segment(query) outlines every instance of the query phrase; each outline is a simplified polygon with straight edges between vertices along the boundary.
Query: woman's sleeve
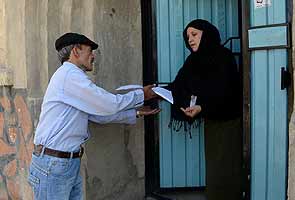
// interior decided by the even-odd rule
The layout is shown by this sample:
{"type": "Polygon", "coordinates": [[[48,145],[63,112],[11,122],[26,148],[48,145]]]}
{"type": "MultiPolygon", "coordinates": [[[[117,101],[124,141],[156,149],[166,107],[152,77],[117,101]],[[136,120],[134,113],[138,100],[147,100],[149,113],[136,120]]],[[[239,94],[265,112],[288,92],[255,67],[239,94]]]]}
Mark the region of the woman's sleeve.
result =
{"type": "Polygon", "coordinates": [[[227,51],[225,54],[221,54],[216,59],[216,70],[211,72],[209,80],[206,82],[207,88],[203,93],[200,98],[201,101],[200,104],[202,108],[202,115],[203,115],[209,118],[226,118],[235,114],[239,110],[237,110],[240,103],[240,89],[241,91],[238,69],[236,64],[235,59],[231,52],[227,51]]]}

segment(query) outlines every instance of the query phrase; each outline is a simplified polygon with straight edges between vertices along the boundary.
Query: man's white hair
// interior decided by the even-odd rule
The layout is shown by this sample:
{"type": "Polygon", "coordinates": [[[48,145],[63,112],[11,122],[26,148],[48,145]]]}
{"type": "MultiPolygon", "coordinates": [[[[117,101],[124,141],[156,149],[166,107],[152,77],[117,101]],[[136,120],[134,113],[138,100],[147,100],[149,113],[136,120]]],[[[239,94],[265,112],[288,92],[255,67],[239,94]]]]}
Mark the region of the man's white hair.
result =
{"type": "Polygon", "coordinates": [[[62,64],[69,59],[70,55],[70,54],[72,50],[75,46],[74,44],[72,45],[70,45],[65,47],[58,51],[58,58],[61,63],[62,64]]]}

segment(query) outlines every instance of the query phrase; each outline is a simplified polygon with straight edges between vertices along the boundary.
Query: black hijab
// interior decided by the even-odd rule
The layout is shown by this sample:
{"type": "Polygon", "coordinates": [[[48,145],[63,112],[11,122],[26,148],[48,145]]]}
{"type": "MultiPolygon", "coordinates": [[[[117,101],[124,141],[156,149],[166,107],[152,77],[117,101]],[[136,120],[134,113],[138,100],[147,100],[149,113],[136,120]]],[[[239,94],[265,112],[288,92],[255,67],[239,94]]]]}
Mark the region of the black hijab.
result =
{"type": "Polygon", "coordinates": [[[179,71],[174,81],[168,85],[168,89],[171,90],[174,99],[174,103],[171,108],[171,119],[170,126],[177,131],[183,127],[185,131],[190,130],[191,126],[194,125],[198,126],[201,120],[196,119],[211,119],[224,120],[233,119],[241,115],[241,92],[239,75],[235,59],[231,51],[220,44],[221,41],[219,32],[217,28],[206,20],[198,19],[190,22],[183,31],[183,36],[186,47],[192,52],[185,61],[182,67],[179,71]],[[187,30],[190,26],[203,31],[198,50],[194,53],[188,43],[187,30]],[[198,115],[193,118],[188,117],[179,109],[182,107],[184,108],[189,107],[190,103],[191,95],[197,96],[196,105],[200,105],[202,110],[198,115]]]}

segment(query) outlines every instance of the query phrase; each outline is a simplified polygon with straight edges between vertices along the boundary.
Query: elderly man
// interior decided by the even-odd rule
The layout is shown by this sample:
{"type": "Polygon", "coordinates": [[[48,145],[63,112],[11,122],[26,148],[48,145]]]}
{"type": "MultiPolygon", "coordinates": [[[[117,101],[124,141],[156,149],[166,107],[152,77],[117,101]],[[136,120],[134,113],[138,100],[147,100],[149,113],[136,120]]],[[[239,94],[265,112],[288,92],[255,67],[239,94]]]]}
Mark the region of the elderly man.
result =
{"type": "Polygon", "coordinates": [[[50,81],[43,100],[39,122],[36,131],[34,141],[35,146],[32,158],[28,180],[34,191],[34,199],[48,199],[52,200],[57,199],[83,199],[82,184],[82,179],[80,173],[80,159],[83,154],[83,149],[80,145],[86,142],[89,137],[88,128],[88,122],[89,120],[99,123],[121,123],[134,124],[136,121],[136,115],[147,115],[159,113],[159,109],[139,111],[135,109],[143,105],[143,101],[155,97],[151,85],[122,95],[118,94],[114,95],[95,85],[84,72],[93,70],[94,55],[93,50],[97,49],[98,45],[85,36],[77,33],[66,33],[56,40],[55,45],[61,65],[53,75],[50,81]]]}

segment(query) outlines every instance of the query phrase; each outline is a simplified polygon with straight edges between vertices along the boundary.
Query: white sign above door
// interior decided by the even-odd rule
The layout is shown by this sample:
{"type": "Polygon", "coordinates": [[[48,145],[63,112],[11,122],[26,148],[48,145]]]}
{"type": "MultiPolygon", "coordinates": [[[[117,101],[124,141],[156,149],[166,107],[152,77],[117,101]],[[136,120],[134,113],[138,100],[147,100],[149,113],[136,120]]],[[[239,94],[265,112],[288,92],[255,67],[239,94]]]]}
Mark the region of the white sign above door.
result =
{"type": "Polygon", "coordinates": [[[271,0],[254,0],[254,5],[255,9],[260,8],[271,6],[271,0]]]}

